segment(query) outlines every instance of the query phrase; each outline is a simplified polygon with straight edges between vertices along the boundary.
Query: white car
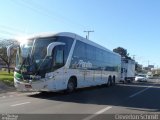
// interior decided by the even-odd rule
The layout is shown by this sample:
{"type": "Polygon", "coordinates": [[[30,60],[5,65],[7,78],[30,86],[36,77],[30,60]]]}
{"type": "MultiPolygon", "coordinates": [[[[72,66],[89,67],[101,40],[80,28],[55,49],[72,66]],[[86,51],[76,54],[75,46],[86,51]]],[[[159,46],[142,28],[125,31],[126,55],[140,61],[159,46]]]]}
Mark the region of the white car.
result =
{"type": "Polygon", "coordinates": [[[152,75],[147,75],[146,77],[149,79],[153,77],[152,75]]]}
{"type": "Polygon", "coordinates": [[[147,82],[148,79],[145,74],[140,74],[135,77],[135,81],[147,82]]]}

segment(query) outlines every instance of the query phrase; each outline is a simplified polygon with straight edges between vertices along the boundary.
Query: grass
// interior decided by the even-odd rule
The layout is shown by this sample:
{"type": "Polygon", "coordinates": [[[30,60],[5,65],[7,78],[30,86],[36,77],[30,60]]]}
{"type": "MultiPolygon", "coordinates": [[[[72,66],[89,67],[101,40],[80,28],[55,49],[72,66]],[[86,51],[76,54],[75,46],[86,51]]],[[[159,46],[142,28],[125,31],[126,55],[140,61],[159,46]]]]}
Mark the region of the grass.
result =
{"type": "Polygon", "coordinates": [[[5,71],[0,71],[0,81],[2,81],[8,85],[13,85],[14,76],[12,71],[9,75],[9,73],[5,71]]]}

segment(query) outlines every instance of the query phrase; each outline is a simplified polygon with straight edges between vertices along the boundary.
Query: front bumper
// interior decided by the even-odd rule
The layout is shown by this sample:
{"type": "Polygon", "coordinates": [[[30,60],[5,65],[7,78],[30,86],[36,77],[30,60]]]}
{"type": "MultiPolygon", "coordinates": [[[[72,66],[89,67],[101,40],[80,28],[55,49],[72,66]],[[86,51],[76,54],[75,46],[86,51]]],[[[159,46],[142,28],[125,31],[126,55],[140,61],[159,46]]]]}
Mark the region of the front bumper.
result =
{"type": "Polygon", "coordinates": [[[19,81],[14,78],[14,85],[17,89],[19,91],[48,91],[47,87],[45,83],[45,80],[36,81],[36,82],[27,83],[19,81]]]}
{"type": "Polygon", "coordinates": [[[136,80],[142,82],[144,81],[147,81],[147,79],[143,79],[145,78],[141,79],[136,80]]]}

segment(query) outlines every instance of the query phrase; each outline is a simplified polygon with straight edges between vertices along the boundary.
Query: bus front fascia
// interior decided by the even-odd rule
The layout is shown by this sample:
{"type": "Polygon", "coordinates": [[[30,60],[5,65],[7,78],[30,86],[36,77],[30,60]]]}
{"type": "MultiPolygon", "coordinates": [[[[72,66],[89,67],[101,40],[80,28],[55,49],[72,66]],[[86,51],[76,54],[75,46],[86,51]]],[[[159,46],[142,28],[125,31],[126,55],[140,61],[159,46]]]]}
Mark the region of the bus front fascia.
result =
{"type": "MultiPolygon", "coordinates": [[[[43,81],[40,76],[32,75],[33,79],[31,79],[27,82],[17,81],[16,79],[15,84],[16,82],[15,86],[18,88],[21,86],[25,87],[24,86],[26,85],[31,86],[32,84],[36,85],[32,82],[36,82],[36,81],[40,84],[41,82],[45,82],[44,78],[43,81]]],[[[52,57],[52,52],[53,50],[56,46],[65,45],[65,43],[59,42],[54,42],[50,43],[47,47],[47,53],[45,58],[43,59],[46,59],[46,57],[52,57]]],[[[45,85],[45,83],[40,85],[44,85],[42,88],[44,88],[45,85]]],[[[50,76],[46,76],[45,79],[48,77],[50,76]]],[[[31,89],[35,89],[37,88],[33,88],[31,89]]]]}
{"type": "MultiPolygon", "coordinates": [[[[47,47],[47,53],[45,59],[48,57],[51,57],[52,56],[52,52],[53,50],[56,46],[65,45],[65,43],[59,42],[54,42],[50,43],[47,47]]],[[[33,79],[29,81],[29,84],[32,84],[33,80],[33,79]]],[[[50,76],[46,76],[48,77],[44,77],[47,78],[53,78],[50,76]]],[[[38,76],[33,76],[36,77],[38,76]]],[[[44,81],[43,80],[43,82],[44,82],[44,81]]]]}

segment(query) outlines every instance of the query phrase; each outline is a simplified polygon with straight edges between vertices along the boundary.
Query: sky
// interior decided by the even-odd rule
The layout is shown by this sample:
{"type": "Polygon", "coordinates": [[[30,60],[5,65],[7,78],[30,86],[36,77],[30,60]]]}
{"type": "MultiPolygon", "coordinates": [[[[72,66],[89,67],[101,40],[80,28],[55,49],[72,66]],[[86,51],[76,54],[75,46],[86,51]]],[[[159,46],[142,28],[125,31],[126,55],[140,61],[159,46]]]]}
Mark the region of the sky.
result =
{"type": "Polygon", "coordinates": [[[131,57],[135,56],[134,57],[137,62],[146,66],[149,64],[154,65],[157,67],[160,67],[160,17],[160,0],[0,0],[0,38],[14,38],[18,36],[48,32],[72,32],[80,35],[84,37],[86,36],[85,30],[94,30],[94,32],[90,33],[90,37],[89,39],[111,50],[118,47],[122,47],[126,49],[131,57]]]}

